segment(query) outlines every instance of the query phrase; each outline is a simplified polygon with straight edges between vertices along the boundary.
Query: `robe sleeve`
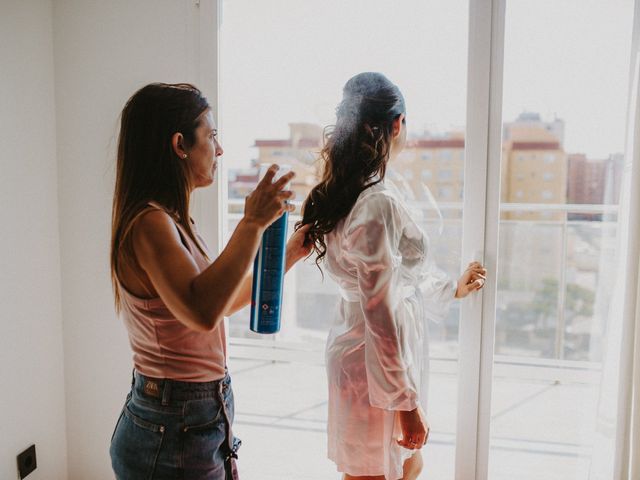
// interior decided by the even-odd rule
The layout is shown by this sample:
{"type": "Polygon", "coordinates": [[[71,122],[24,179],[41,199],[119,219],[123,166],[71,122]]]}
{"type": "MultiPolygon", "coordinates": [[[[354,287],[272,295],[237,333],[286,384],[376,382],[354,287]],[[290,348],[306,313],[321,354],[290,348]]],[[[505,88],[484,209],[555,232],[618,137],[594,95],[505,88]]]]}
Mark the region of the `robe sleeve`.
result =
{"type": "Polygon", "coordinates": [[[428,319],[437,323],[443,320],[447,316],[451,304],[454,299],[457,288],[457,282],[449,277],[447,274],[436,265],[434,261],[429,254],[423,270],[421,273],[420,289],[422,293],[424,302],[423,302],[425,314],[428,319]]]}
{"type": "Polygon", "coordinates": [[[365,360],[369,399],[371,406],[388,410],[412,410],[418,406],[418,389],[408,372],[410,356],[395,313],[399,300],[399,267],[401,262],[398,247],[403,227],[403,215],[395,199],[383,192],[373,192],[355,206],[345,229],[345,257],[354,270],[357,277],[360,302],[365,321],[365,360]]]}

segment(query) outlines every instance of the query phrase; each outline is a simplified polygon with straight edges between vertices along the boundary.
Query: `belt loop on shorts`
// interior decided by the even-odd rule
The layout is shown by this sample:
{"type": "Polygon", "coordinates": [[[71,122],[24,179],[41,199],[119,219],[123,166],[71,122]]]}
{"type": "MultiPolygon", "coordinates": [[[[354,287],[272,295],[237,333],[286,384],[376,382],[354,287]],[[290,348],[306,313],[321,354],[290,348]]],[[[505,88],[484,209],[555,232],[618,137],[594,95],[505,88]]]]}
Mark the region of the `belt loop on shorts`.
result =
{"type": "Polygon", "coordinates": [[[131,387],[133,388],[135,384],[135,368],[132,369],[132,374],[131,387]]]}
{"type": "Polygon", "coordinates": [[[165,379],[162,394],[162,405],[164,406],[168,406],[171,395],[171,392],[172,382],[165,379]]]}

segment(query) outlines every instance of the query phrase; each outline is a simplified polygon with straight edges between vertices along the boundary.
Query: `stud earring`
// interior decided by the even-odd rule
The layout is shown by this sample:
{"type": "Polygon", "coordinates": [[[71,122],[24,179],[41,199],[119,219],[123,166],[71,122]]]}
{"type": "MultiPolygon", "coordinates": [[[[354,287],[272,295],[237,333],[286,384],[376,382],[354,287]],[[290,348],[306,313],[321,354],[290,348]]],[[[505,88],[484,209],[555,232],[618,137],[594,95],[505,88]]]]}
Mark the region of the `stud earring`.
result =
{"type": "Polygon", "coordinates": [[[184,159],[188,158],[187,157],[187,154],[183,154],[182,157],[184,159]]]}

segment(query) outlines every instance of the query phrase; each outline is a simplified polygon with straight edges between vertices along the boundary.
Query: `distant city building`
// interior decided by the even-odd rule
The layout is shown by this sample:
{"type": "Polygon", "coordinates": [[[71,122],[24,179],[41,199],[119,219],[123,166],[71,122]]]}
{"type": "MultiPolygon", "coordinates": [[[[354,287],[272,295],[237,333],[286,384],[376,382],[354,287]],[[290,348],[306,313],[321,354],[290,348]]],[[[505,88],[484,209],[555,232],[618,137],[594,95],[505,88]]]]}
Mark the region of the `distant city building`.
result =
{"type": "Polygon", "coordinates": [[[552,138],[559,142],[561,146],[564,145],[564,137],[565,125],[563,120],[557,118],[549,122],[543,121],[538,113],[532,112],[522,112],[515,121],[503,123],[503,142],[512,141],[517,139],[521,141],[530,140],[539,140],[540,132],[544,131],[552,135],[550,136],[544,135],[544,138],[552,138]]]}
{"type": "MultiPolygon", "coordinates": [[[[503,127],[503,140],[501,174],[501,202],[511,204],[566,204],[567,165],[566,154],[563,149],[564,131],[564,121],[557,119],[552,122],[543,122],[536,113],[523,113],[513,122],[506,122],[503,127]]],[[[505,211],[501,218],[513,220],[562,220],[563,212],[539,211],[526,211],[505,211]]]]}
{"type": "MultiPolygon", "coordinates": [[[[244,199],[255,187],[259,178],[259,168],[261,164],[271,164],[288,165],[296,174],[290,187],[295,193],[294,201],[301,202],[305,199],[309,191],[320,180],[320,162],[317,161],[322,144],[323,128],[315,124],[303,123],[289,123],[290,133],[289,139],[256,139],[254,146],[258,151],[257,158],[252,160],[250,168],[240,169],[231,169],[229,173],[228,186],[230,199],[244,199]]],[[[242,210],[239,205],[231,205],[230,212],[241,214],[242,210]]]]}
{"type": "Polygon", "coordinates": [[[322,147],[323,129],[318,125],[306,123],[290,123],[290,138],[281,140],[256,140],[255,145],[258,149],[258,164],[289,164],[296,175],[292,182],[291,188],[296,194],[296,201],[303,201],[310,190],[320,180],[320,164],[317,160],[322,147]]]}
{"type": "MultiPolygon", "coordinates": [[[[524,112],[514,121],[504,123],[501,172],[501,202],[510,206],[502,211],[502,218],[508,220],[564,220],[565,212],[542,208],[536,209],[533,205],[577,203],[582,204],[617,203],[620,191],[620,182],[623,163],[621,155],[613,155],[604,160],[589,160],[582,154],[567,154],[563,146],[565,125],[563,120],[543,121],[538,113],[524,112]]],[[[448,211],[460,213],[464,187],[464,163],[465,145],[464,132],[460,131],[433,136],[428,132],[409,138],[404,149],[392,166],[404,179],[413,198],[418,201],[428,200],[432,197],[448,211]]],[[[254,145],[257,149],[257,156],[249,169],[229,171],[229,198],[243,199],[257,184],[259,164],[288,164],[297,173],[292,185],[297,201],[302,201],[321,176],[322,162],[318,160],[323,143],[323,128],[317,125],[308,123],[290,123],[289,139],[257,139],[254,145]]],[[[583,215],[574,218],[600,220],[602,215],[583,215]]]]}
{"type": "MultiPolygon", "coordinates": [[[[570,154],[568,158],[568,169],[567,204],[589,204],[593,205],[606,204],[618,204],[619,200],[623,166],[623,158],[621,154],[612,155],[605,159],[589,159],[583,154],[570,154]]],[[[568,215],[570,220],[602,220],[602,214],[574,213],[568,215]]]]}
{"type": "Polygon", "coordinates": [[[415,200],[423,200],[428,199],[430,194],[441,203],[462,203],[464,176],[464,153],[465,143],[463,133],[453,132],[443,136],[430,136],[426,134],[420,138],[409,139],[403,151],[394,162],[392,167],[400,173],[411,188],[415,200]]]}

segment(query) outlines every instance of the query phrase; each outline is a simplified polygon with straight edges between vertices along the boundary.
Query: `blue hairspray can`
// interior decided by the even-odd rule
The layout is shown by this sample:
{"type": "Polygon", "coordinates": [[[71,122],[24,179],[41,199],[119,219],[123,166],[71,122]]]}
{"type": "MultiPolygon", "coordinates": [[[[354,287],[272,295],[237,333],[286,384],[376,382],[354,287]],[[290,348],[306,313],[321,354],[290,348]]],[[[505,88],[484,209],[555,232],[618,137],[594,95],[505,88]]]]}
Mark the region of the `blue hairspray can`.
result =
{"type": "MultiPolygon", "coordinates": [[[[250,329],[255,332],[263,334],[270,334],[277,333],[280,329],[282,299],[286,252],[286,241],[288,221],[288,213],[286,210],[282,216],[267,228],[264,233],[254,262],[252,292],[250,329]]],[[[291,169],[281,166],[277,174],[277,178],[291,169]]],[[[262,166],[260,178],[262,178],[267,168],[262,166]]]]}

